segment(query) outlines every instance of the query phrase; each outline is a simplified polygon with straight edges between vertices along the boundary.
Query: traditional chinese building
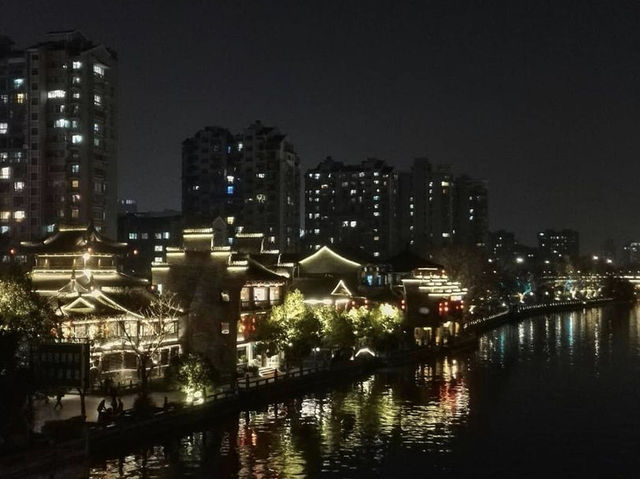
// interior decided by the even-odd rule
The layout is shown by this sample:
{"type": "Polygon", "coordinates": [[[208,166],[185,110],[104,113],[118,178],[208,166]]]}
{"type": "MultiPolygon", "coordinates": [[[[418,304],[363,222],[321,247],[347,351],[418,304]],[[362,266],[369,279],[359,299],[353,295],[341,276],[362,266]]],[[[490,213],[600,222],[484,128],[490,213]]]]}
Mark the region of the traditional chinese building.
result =
{"type": "Polygon", "coordinates": [[[281,255],[277,250],[265,250],[263,234],[237,234],[233,246],[216,246],[213,228],[201,228],[184,230],[182,247],[167,248],[166,262],[152,264],[153,285],[162,293],[169,291],[178,295],[188,313],[184,338],[187,349],[205,354],[220,372],[227,375],[234,374],[238,364],[257,362],[262,366],[277,365],[278,358],[258,358],[255,351],[256,345],[251,335],[259,321],[266,319],[272,307],[283,302],[287,277],[293,269],[292,263],[280,263],[281,255]],[[270,265],[265,267],[257,258],[270,265]]]}
{"type": "Polygon", "coordinates": [[[150,292],[148,280],[125,275],[119,269],[122,258],[129,253],[128,245],[104,238],[93,226],[75,227],[61,226],[58,231],[41,241],[21,243],[22,253],[32,256],[33,266],[30,275],[35,291],[49,300],[60,321],[61,331],[65,340],[87,341],[91,343],[91,360],[94,376],[109,376],[116,380],[123,380],[136,377],[140,367],[140,354],[148,351],[154,371],[159,373],[169,364],[170,358],[180,353],[180,311],[170,307],[163,308],[157,296],[150,292]],[[152,310],[163,314],[151,314],[152,310]]]}

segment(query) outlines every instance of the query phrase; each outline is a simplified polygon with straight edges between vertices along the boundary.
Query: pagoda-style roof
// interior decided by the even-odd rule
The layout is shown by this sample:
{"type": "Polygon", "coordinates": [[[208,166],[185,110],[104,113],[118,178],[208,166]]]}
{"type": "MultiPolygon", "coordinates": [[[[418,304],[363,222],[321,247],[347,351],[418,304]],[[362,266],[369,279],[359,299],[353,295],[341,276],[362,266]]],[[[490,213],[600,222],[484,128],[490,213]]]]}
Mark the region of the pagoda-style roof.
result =
{"type": "Polygon", "coordinates": [[[444,269],[444,266],[428,260],[407,250],[404,250],[398,254],[382,261],[379,263],[390,265],[392,272],[409,272],[418,269],[429,269],[440,270],[444,269]]]}
{"type": "Polygon", "coordinates": [[[113,269],[108,270],[96,270],[88,271],[80,270],[76,272],[72,271],[70,276],[68,272],[62,271],[37,270],[31,271],[31,279],[36,290],[42,294],[51,294],[65,287],[69,287],[70,280],[82,288],[90,291],[92,287],[97,289],[106,288],[140,288],[144,289],[150,285],[147,279],[130,276],[122,273],[113,269]]]}
{"type": "Polygon", "coordinates": [[[120,255],[125,254],[128,247],[127,243],[123,243],[110,240],[101,235],[92,224],[85,226],[60,226],[57,232],[54,233],[43,240],[34,242],[22,242],[21,247],[24,252],[38,254],[65,254],[82,253],[90,250],[94,254],[111,254],[120,255]]]}
{"type": "Polygon", "coordinates": [[[274,283],[282,284],[287,281],[286,277],[279,274],[264,266],[251,258],[248,258],[242,262],[243,264],[230,265],[227,270],[227,274],[231,276],[239,276],[247,282],[274,283]]]}
{"type": "Polygon", "coordinates": [[[335,299],[344,298],[350,298],[354,296],[359,296],[357,293],[357,285],[347,279],[337,279],[333,277],[326,276],[324,277],[317,277],[295,278],[292,282],[290,290],[298,290],[302,293],[306,300],[315,301],[320,301],[331,298],[335,299]]]}
{"type": "Polygon", "coordinates": [[[301,276],[308,275],[330,275],[357,274],[361,267],[361,264],[357,262],[342,256],[335,252],[327,246],[323,246],[314,253],[299,261],[299,270],[301,276]]]}
{"type": "Polygon", "coordinates": [[[234,250],[240,253],[249,254],[257,254],[262,252],[264,240],[264,235],[261,233],[238,233],[235,238],[233,246],[234,250]]]}

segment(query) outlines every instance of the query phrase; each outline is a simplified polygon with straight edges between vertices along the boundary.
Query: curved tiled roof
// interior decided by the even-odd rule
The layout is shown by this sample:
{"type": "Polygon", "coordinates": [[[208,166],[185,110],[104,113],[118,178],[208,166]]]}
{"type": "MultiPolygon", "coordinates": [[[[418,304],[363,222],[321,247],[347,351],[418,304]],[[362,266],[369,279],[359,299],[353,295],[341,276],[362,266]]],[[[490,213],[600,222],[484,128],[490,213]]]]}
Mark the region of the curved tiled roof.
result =
{"type": "Polygon", "coordinates": [[[84,252],[90,248],[94,253],[117,254],[125,254],[128,247],[127,243],[116,242],[105,238],[97,231],[93,225],[75,227],[61,226],[58,231],[49,236],[43,240],[34,242],[21,242],[21,248],[24,252],[29,253],[44,254],[84,252]]]}

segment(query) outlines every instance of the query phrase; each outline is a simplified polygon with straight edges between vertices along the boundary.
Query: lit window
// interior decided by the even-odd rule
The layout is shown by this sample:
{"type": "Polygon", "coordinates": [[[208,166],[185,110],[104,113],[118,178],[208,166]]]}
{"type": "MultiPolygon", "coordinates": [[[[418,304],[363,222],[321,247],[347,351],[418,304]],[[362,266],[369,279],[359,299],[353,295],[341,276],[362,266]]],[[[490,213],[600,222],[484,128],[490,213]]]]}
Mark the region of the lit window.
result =
{"type": "Polygon", "coordinates": [[[80,93],[78,92],[74,92],[72,95],[73,99],[79,99],[80,97],[80,93]]]}
{"type": "Polygon", "coordinates": [[[0,211],[0,220],[7,221],[9,220],[11,215],[10,211],[0,211]]]}
{"type": "Polygon", "coordinates": [[[94,123],[93,128],[95,133],[99,133],[100,131],[100,127],[99,123],[94,123]]]}
{"type": "Polygon", "coordinates": [[[137,238],[137,233],[132,232],[131,231],[128,235],[129,240],[136,240],[137,238]]]}
{"type": "Polygon", "coordinates": [[[0,229],[0,233],[5,234],[9,232],[10,231],[10,227],[8,226],[1,226],[0,229]]]}
{"type": "Polygon", "coordinates": [[[163,246],[161,245],[155,245],[154,247],[154,251],[157,252],[162,252],[163,250],[163,246]]]}
{"type": "Polygon", "coordinates": [[[193,185],[192,190],[194,191],[198,191],[200,187],[199,185],[193,185]]]}
{"type": "Polygon", "coordinates": [[[377,252],[377,251],[373,253],[374,258],[375,257],[379,257],[380,256],[380,252],[377,252]]]}
{"type": "Polygon", "coordinates": [[[104,66],[98,64],[94,64],[93,67],[93,71],[96,75],[101,77],[104,76],[105,69],[104,66]]]}
{"type": "Polygon", "coordinates": [[[72,203],[76,204],[80,202],[80,195],[78,194],[73,194],[72,193],[71,198],[72,203]]]}
{"type": "Polygon", "coordinates": [[[170,237],[170,233],[168,232],[163,232],[162,237],[164,239],[169,239],[170,237]]]}
{"type": "Polygon", "coordinates": [[[9,167],[3,167],[1,168],[0,169],[0,179],[9,179],[11,175],[11,168],[9,167]]]}
{"type": "Polygon", "coordinates": [[[18,210],[14,212],[14,218],[19,221],[23,220],[25,217],[25,211],[21,210],[18,210]]]}
{"type": "Polygon", "coordinates": [[[17,181],[19,182],[14,182],[14,191],[19,192],[24,190],[25,184],[23,181],[17,181]]]}
{"type": "Polygon", "coordinates": [[[7,94],[3,94],[1,95],[0,96],[0,103],[5,104],[9,103],[8,102],[8,98],[9,98],[7,94]]]}
{"type": "Polygon", "coordinates": [[[0,134],[7,134],[8,128],[8,123],[0,122],[0,134]]]}
{"type": "Polygon", "coordinates": [[[147,240],[149,236],[148,233],[141,233],[141,239],[146,240],[147,240]]]}
{"type": "Polygon", "coordinates": [[[233,185],[229,185],[226,190],[228,195],[233,195],[234,191],[234,187],[233,185]]]}
{"type": "Polygon", "coordinates": [[[14,88],[18,88],[24,84],[24,79],[22,78],[17,78],[13,80],[13,84],[14,88]]]}
{"type": "Polygon", "coordinates": [[[233,183],[234,181],[234,176],[229,175],[228,177],[227,175],[227,179],[228,183],[233,183]]]}
{"type": "Polygon", "coordinates": [[[77,174],[79,173],[80,165],[78,164],[72,164],[71,167],[71,171],[73,174],[77,174]]]}
{"type": "Polygon", "coordinates": [[[79,209],[77,208],[72,208],[71,213],[71,217],[74,218],[78,218],[79,216],[79,209]]]}
{"type": "Polygon", "coordinates": [[[94,138],[94,145],[95,147],[99,147],[100,145],[100,139],[98,138],[94,138]]]}
{"type": "Polygon", "coordinates": [[[226,220],[227,220],[227,224],[232,225],[233,225],[235,218],[232,216],[228,216],[226,220]]]}
{"type": "Polygon", "coordinates": [[[266,200],[266,195],[264,194],[258,194],[256,197],[257,201],[260,203],[264,203],[266,200]]]}
{"type": "Polygon", "coordinates": [[[70,121],[65,119],[59,119],[55,121],[54,126],[57,128],[69,128],[71,125],[70,121]]]}
{"type": "Polygon", "coordinates": [[[72,68],[75,70],[77,70],[81,69],[82,65],[83,64],[79,61],[73,61],[72,66],[72,68]]]}
{"type": "Polygon", "coordinates": [[[162,233],[158,232],[157,232],[155,233],[154,234],[154,238],[157,239],[162,239],[162,233]]]}
{"type": "Polygon", "coordinates": [[[78,128],[78,121],[76,120],[72,120],[71,123],[71,127],[75,129],[76,128],[78,128]]]}
{"type": "Polygon", "coordinates": [[[61,98],[65,98],[67,93],[63,90],[52,90],[47,93],[47,97],[50,99],[61,98]]]}
{"type": "Polygon", "coordinates": [[[94,105],[99,106],[102,104],[102,99],[101,95],[95,94],[94,97],[94,105]]]}
{"type": "Polygon", "coordinates": [[[350,221],[350,227],[356,227],[357,225],[357,221],[350,221]]]}
{"type": "Polygon", "coordinates": [[[71,183],[72,188],[79,188],[79,180],[72,180],[71,183]]]}
{"type": "Polygon", "coordinates": [[[82,135],[72,135],[72,143],[74,144],[78,144],[82,142],[82,135]]]}
{"type": "Polygon", "coordinates": [[[256,176],[261,179],[264,179],[265,177],[265,173],[257,173],[256,176]]]}
{"type": "Polygon", "coordinates": [[[18,93],[16,96],[16,103],[21,104],[23,104],[25,99],[25,94],[23,93],[18,93]]]}
{"type": "Polygon", "coordinates": [[[238,144],[238,151],[242,151],[243,147],[243,143],[241,142],[239,143],[238,144]]]}
{"type": "Polygon", "coordinates": [[[6,152],[0,152],[0,161],[7,161],[8,159],[8,153],[6,152]]]}
{"type": "Polygon", "coordinates": [[[154,262],[158,263],[162,263],[163,262],[163,258],[161,256],[158,256],[154,257],[154,262]]]}

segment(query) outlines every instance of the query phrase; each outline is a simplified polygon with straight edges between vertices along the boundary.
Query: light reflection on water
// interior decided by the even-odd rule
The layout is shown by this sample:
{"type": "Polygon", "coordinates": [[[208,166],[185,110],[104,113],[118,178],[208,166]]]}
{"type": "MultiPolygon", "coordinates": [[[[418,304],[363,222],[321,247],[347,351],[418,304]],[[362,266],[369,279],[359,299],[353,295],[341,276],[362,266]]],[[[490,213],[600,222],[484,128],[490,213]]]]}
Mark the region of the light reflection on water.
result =
{"type": "Polygon", "coordinates": [[[363,380],[267,407],[259,411],[246,411],[222,424],[213,425],[178,439],[161,441],[152,447],[98,464],[91,471],[91,477],[305,477],[312,476],[353,477],[395,477],[412,474],[474,472],[478,464],[498,475],[520,470],[544,469],[557,458],[575,472],[595,473],[600,466],[608,473],[638,461],[627,445],[639,439],[640,421],[635,413],[630,420],[629,411],[637,411],[636,397],[640,389],[640,315],[611,308],[536,317],[486,333],[479,340],[478,351],[427,363],[379,372],[363,380]]]}

